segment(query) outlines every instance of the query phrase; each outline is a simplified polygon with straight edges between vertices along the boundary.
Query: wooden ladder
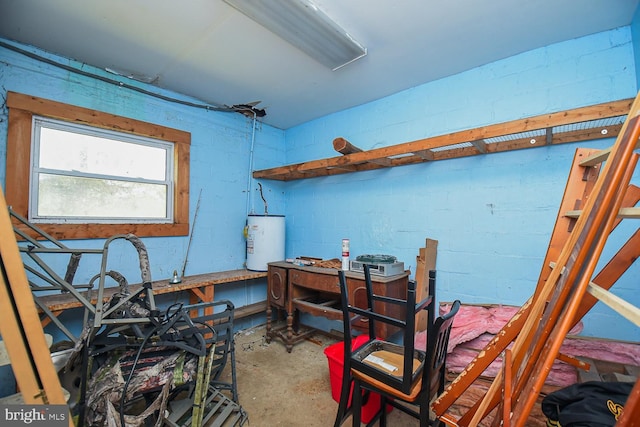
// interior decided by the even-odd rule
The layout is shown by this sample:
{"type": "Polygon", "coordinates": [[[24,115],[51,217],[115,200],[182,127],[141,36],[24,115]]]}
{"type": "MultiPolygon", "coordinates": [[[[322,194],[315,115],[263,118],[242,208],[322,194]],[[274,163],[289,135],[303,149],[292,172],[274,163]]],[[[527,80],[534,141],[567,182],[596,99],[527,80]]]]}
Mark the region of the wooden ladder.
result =
{"type": "MultiPolygon", "coordinates": [[[[558,216],[534,294],[485,348],[431,405],[440,420],[451,426],[475,426],[499,405],[493,424],[524,426],[537,399],[552,364],[557,357],[584,369],[590,368],[587,363],[559,354],[559,348],[567,333],[593,306],[599,299],[622,314],[636,324],[640,325],[640,311],[607,291],[640,255],[640,229],[634,233],[600,272],[593,278],[595,267],[609,234],[625,217],[639,218],[638,209],[633,207],[640,198],[640,189],[630,183],[638,158],[634,151],[637,147],[640,134],[640,94],[633,105],[614,146],[610,149],[601,151],[578,149],[573,162],[558,216]],[[503,353],[513,341],[513,348],[507,352],[502,372],[497,375],[486,395],[458,419],[446,412],[451,406],[494,360],[503,353]]],[[[640,382],[637,382],[618,425],[630,426],[633,419],[640,419],[640,382]]]]}

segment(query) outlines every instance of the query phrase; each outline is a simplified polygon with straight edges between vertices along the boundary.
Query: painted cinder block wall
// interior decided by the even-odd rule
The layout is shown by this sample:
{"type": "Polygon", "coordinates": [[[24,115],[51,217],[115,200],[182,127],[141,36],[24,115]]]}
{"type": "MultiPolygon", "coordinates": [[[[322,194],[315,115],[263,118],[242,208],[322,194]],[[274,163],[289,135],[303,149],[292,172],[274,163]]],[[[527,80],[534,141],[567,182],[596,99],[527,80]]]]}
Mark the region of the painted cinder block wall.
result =
{"type": "Polygon", "coordinates": [[[637,8],[634,14],[632,22],[630,26],[631,31],[634,49],[634,53],[636,69],[636,79],[638,87],[640,87],[640,72],[638,72],[640,63],[640,8],[637,8]]]}
{"type": "MultiPolygon", "coordinates": [[[[97,80],[68,72],[0,46],[0,99],[6,99],[6,91],[13,91],[175,128],[191,133],[190,172],[190,217],[192,224],[200,196],[200,201],[186,268],[186,275],[243,268],[246,254],[246,243],[243,233],[247,215],[254,203],[253,198],[260,199],[255,182],[249,180],[251,142],[253,141],[255,167],[260,168],[282,163],[284,159],[284,131],[258,124],[254,132],[252,121],[241,114],[209,111],[164,101],[97,80]]],[[[142,238],[149,252],[152,280],[170,278],[174,270],[181,271],[187,250],[188,236],[142,238]]],[[[264,300],[266,293],[266,279],[216,287],[216,299],[229,298],[237,307],[264,300]]],[[[123,273],[130,283],[141,282],[136,251],[125,241],[117,241],[109,247],[109,268],[123,273]]],[[[4,102],[0,114],[0,181],[5,189],[6,144],[8,111],[4,102]]],[[[86,283],[100,269],[100,259],[84,255],[76,276],[76,283],[86,283]]],[[[284,213],[284,197],[278,183],[264,184],[272,213],[284,213]]],[[[81,66],[68,59],[49,54],[36,48],[1,40],[33,53],[64,64],[81,66]]],[[[91,248],[102,248],[105,239],[66,241],[68,247],[91,248]]],[[[79,332],[82,312],[78,309],[63,313],[63,319],[73,325],[71,329],[79,332]]],[[[167,96],[197,103],[200,101],[146,85],[139,84],[145,89],[167,96]]],[[[180,294],[159,297],[159,306],[167,305],[182,299],[180,294]]],[[[113,75],[83,64],[82,69],[111,79],[118,79],[113,75]]],[[[64,272],[68,258],[50,261],[58,272],[64,272]]],[[[264,315],[250,320],[248,324],[264,323],[264,315]]],[[[56,338],[60,335],[49,328],[56,338]]]]}
{"type": "MultiPolygon", "coordinates": [[[[464,302],[521,305],[533,293],[547,248],[575,150],[579,147],[603,148],[613,144],[613,138],[590,142],[546,147],[297,181],[286,184],[287,256],[340,257],[341,238],[350,238],[351,255],[379,253],[394,255],[415,273],[415,258],[426,237],[438,240],[437,271],[438,300],[449,301],[458,298],[464,302]]],[[[534,50],[405,91],[374,102],[314,120],[286,132],[286,163],[295,163],[337,155],[331,144],[335,137],[343,137],[362,149],[371,149],[496,123],[614,100],[635,97],[637,87],[630,27],[626,27],[534,50]]],[[[584,334],[639,341],[640,330],[601,303],[586,317],[584,334]]],[[[614,292],[640,306],[637,287],[640,266],[637,262],[615,286],[614,292]]],[[[611,237],[602,259],[610,257],[638,226],[637,221],[627,220],[611,237]]]]}
{"type": "MultiPolygon", "coordinates": [[[[0,96],[11,90],[186,130],[192,133],[190,210],[193,217],[201,188],[202,196],[186,274],[243,268],[245,243],[241,233],[247,212],[262,213],[262,202],[256,189],[261,183],[272,214],[286,214],[286,256],[310,255],[328,258],[339,257],[341,238],[351,238],[351,254],[380,253],[394,254],[414,271],[417,251],[427,237],[438,240],[438,285],[440,302],[459,298],[466,302],[521,304],[533,291],[556,216],[573,153],[577,147],[607,147],[614,141],[606,140],[436,162],[377,171],[289,182],[248,179],[252,146],[254,170],[337,155],[330,142],[339,135],[364,149],[396,144],[434,135],[555,111],[635,96],[637,89],[631,28],[622,28],[524,53],[283,131],[258,123],[254,134],[252,122],[241,115],[199,110],[168,103],[65,72],[0,47],[0,96]]],[[[182,266],[189,238],[143,238],[149,250],[154,279],[167,277],[182,266]]],[[[607,308],[598,306],[586,320],[586,334],[639,341],[638,330],[607,308]]],[[[239,306],[265,299],[264,282],[215,288],[217,298],[229,298],[239,306]]],[[[636,264],[616,286],[616,293],[638,305],[633,278],[640,272],[636,264]]],[[[4,187],[7,110],[0,111],[0,178],[4,187]]],[[[124,250],[112,260],[127,277],[137,277],[137,265],[124,250]]],[[[628,237],[631,223],[620,228],[610,241],[619,243],[628,237]]],[[[102,247],[103,240],[68,242],[83,247],[102,247]]],[[[20,44],[21,48],[67,63],[73,62],[20,44]]],[[[141,85],[157,92],[185,99],[180,95],[141,85]]],[[[608,247],[604,257],[616,250],[608,247]]],[[[264,322],[263,315],[253,321],[264,322]]]]}

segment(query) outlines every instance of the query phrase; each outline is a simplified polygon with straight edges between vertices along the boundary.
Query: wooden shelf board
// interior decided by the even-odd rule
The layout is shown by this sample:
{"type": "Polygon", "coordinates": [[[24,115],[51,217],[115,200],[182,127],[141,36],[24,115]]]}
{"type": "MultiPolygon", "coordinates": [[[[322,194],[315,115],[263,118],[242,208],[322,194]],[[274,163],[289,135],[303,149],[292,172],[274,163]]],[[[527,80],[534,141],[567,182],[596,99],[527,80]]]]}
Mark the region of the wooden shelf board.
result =
{"type": "Polygon", "coordinates": [[[604,138],[615,138],[621,130],[623,117],[628,114],[633,98],[611,102],[475,128],[380,148],[268,169],[253,171],[253,177],[257,179],[269,179],[286,181],[341,174],[469,156],[502,152],[544,146],[604,138]],[[621,118],[610,123],[601,123],[606,119],[610,119],[621,118]],[[535,136],[526,136],[533,132],[535,136]]]}
{"type": "MultiPolygon", "coordinates": [[[[250,271],[245,269],[233,270],[187,276],[184,277],[181,283],[175,284],[171,284],[168,279],[151,282],[154,295],[156,295],[189,290],[197,288],[254,279],[263,278],[267,278],[267,272],[250,271]]],[[[81,303],[69,293],[48,295],[39,297],[39,300],[45,304],[51,311],[59,311],[74,308],[82,307],[81,303]]],[[[104,302],[108,301],[114,293],[118,291],[120,287],[106,287],[104,290],[104,302]]],[[[130,285],[131,292],[135,292],[141,284],[130,285]]],[[[96,302],[94,297],[92,303],[96,302]]],[[[94,294],[98,291],[94,290],[94,294]]]]}

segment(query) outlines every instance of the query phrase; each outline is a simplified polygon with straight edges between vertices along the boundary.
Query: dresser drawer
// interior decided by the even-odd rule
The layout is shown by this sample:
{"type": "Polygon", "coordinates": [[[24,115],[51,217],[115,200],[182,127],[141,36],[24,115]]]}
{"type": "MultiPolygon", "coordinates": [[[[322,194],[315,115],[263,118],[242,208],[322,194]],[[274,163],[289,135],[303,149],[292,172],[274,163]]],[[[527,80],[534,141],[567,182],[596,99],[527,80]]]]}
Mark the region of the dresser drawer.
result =
{"type": "Polygon", "coordinates": [[[337,275],[321,274],[298,270],[291,270],[289,273],[289,280],[293,286],[311,289],[321,292],[336,293],[340,294],[339,280],[337,275]]]}

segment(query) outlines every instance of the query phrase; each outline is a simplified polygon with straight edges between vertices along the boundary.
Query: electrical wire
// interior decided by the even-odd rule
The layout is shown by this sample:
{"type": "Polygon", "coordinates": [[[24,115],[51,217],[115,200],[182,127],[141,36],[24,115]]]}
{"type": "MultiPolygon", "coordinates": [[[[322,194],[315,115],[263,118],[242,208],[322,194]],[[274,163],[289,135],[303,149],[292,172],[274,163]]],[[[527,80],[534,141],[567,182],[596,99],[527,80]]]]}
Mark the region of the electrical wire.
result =
{"type": "Polygon", "coordinates": [[[167,96],[154,92],[117,80],[102,76],[73,67],[25,50],[11,44],[0,41],[0,46],[33,59],[56,67],[67,71],[98,80],[120,87],[124,88],[165,101],[195,108],[203,109],[208,111],[229,112],[235,112],[250,111],[255,117],[256,113],[249,107],[233,107],[214,105],[202,103],[196,103],[167,96]]]}
{"type": "Polygon", "coordinates": [[[254,154],[255,136],[257,116],[255,111],[253,111],[252,128],[250,149],[248,174],[247,191],[246,214],[248,215],[254,212],[253,200],[251,197],[251,193],[253,181],[254,154]]]}
{"type": "Polygon", "coordinates": [[[119,410],[121,426],[124,427],[126,426],[124,416],[124,409],[126,398],[126,393],[129,385],[133,377],[134,372],[142,352],[148,340],[159,330],[163,323],[160,323],[152,328],[149,332],[144,338],[140,345],[133,362],[131,368],[131,370],[125,383],[122,391],[120,403],[120,410],[119,410]]]}
{"type": "Polygon", "coordinates": [[[262,184],[260,183],[258,183],[260,196],[263,202],[264,206],[264,215],[268,215],[268,204],[264,196],[263,191],[262,184]]]}

